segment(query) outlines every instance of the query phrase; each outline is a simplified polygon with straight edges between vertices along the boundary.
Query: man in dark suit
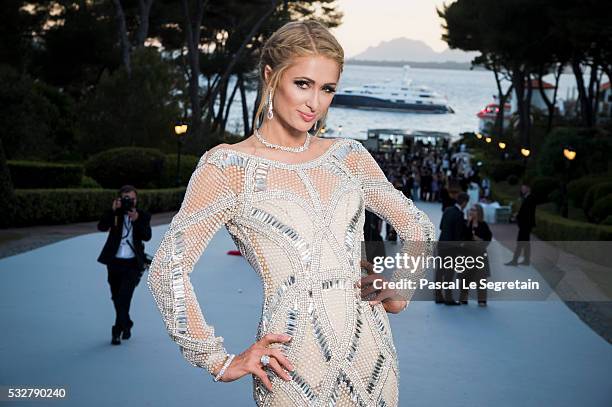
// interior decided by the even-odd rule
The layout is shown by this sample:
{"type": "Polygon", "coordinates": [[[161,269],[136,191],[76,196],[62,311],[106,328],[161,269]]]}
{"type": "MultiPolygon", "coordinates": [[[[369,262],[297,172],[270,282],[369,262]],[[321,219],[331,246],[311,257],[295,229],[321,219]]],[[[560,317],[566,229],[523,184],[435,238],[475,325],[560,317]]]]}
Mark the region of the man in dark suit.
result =
{"type": "Polygon", "coordinates": [[[135,288],[139,283],[144,265],[145,255],[143,242],[151,239],[152,233],[150,223],[151,215],[147,212],[136,208],[137,200],[137,191],[132,185],[125,185],[119,189],[119,197],[113,200],[112,209],[105,211],[97,226],[98,230],[109,233],[105,244],[97,260],[108,267],[108,281],[111,291],[111,296],[116,312],[116,319],[112,329],[112,344],[117,345],[121,344],[120,335],[125,339],[130,339],[133,322],[130,317],[129,312],[132,296],[135,288]]]}
{"type": "MultiPolygon", "coordinates": [[[[467,240],[469,231],[465,219],[463,211],[469,200],[469,195],[464,192],[457,193],[456,202],[445,210],[442,217],[440,226],[441,232],[438,245],[438,254],[442,259],[443,264],[445,258],[449,256],[452,257],[460,255],[461,243],[467,240]]],[[[460,305],[459,301],[453,299],[452,290],[448,289],[444,290],[444,295],[442,289],[436,289],[435,294],[435,303],[444,303],[447,305],[460,305]]],[[[455,272],[453,267],[446,267],[442,266],[437,268],[435,276],[436,282],[449,282],[453,281],[455,272]]]]}
{"type": "Polygon", "coordinates": [[[530,265],[530,237],[531,231],[535,226],[535,221],[536,203],[528,185],[524,184],[521,186],[522,204],[516,216],[516,219],[519,230],[518,229],[517,243],[512,260],[504,264],[506,265],[515,266],[520,265],[530,265]],[[517,263],[522,251],[523,257],[523,262],[517,263]]]}

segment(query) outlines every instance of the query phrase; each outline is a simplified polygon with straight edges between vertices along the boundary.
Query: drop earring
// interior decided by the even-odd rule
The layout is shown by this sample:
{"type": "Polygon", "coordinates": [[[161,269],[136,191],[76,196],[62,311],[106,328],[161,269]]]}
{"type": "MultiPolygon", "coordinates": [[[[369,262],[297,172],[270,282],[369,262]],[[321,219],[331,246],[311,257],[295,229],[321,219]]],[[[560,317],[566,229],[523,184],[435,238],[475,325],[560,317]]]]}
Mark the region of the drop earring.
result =
{"type": "Polygon", "coordinates": [[[272,96],[272,92],[270,89],[268,100],[268,111],[267,116],[269,120],[272,120],[273,118],[273,113],[272,96]]]}

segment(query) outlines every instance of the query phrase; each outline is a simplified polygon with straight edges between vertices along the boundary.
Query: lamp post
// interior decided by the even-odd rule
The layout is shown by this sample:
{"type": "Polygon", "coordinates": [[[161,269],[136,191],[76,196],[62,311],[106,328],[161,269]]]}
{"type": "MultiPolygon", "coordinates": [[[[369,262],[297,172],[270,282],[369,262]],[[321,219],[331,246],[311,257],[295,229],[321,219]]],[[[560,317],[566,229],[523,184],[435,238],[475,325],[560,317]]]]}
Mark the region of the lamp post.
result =
{"type": "Polygon", "coordinates": [[[187,132],[188,126],[185,124],[178,124],[174,126],[174,130],[177,138],[177,158],[176,181],[176,186],[179,187],[181,182],[180,177],[180,159],[181,153],[182,135],[187,132]]]}
{"type": "Polygon", "coordinates": [[[520,151],[521,155],[525,158],[523,158],[524,171],[526,171],[527,167],[527,160],[531,153],[531,151],[529,148],[523,147],[520,151]]]}
{"type": "Polygon", "coordinates": [[[572,162],[576,156],[576,152],[572,147],[567,147],[563,149],[563,155],[565,159],[565,174],[561,189],[562,197],[561,214],[563,218],[568,218],[568,202],[567,185],[569,181],[571,160],[572,162]]]}
{"type": "Polygon", "coordinates": [[[505,154],[504,150],[505,150],[507,145],[506,144],[505,142],[500,141],[498,142],[498,146],[500,149],[501,154],[501,159],[504,160],[505,160],[505,154]]]}

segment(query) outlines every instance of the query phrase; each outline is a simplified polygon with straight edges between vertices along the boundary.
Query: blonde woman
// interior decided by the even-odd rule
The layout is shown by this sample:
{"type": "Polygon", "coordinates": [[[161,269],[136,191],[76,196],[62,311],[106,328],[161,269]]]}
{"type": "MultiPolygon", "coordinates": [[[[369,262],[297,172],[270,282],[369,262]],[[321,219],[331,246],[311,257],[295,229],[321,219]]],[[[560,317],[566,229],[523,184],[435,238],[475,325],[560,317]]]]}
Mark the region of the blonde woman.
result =
{"type": "MultiPolygon", "coordinates": [[[[388,290],[372,290],[372,275],[361,277],[361,248],[365,209],[369,209],[391,223],[405,243],[401,248],[408,254],[429,254],[433,245],[434,229],[426,215],[388,181],[372,156],[359,142],[349,139],[325,139],[318,137],[339,81],[344,59],[342,47],[326,28],[317,22],[290,22],[275,32],[263,46],[259,68],[262,93],[254,124],[254,134],[236,144],[221,144],[205,152],[191,178],[180,211],[173,219],[151,264],[148,283],[170,335],[189,362],[210,372],[215,381],[230,382],[251,374],[253,381],[253,395],[258,406],[308,406],[312,405],[363,406],[398,406],[399,369],[387,312],[398,313],[406,307],[413,292],[399,296],[388,290]],[[233,355],[224,348],[223,340],[206,321],[195,297],[189,274],[213,235],[222,226],[226,227],[245,258],[262,279],[264,302],[256,340],[248,349],[233,355]],[[367,301],[361,298],[373,291],[376,298],[367,301]]],[[[414,279],[425,271],[417,270],[414,279]]]]}
{"type": "MultiPolygon", "coordinates": [[[[461,287],[467,287],[469,282],[477,282],[477,298],[479,306],[484,307],[487,305],[487,290],[480,285],[480,280],[490,278],[490,266],[487,254],[487,248],[492,239],[492,233],[488,225],[484,220],[484,212],[483,207],[477,203],[470,207],[467,226],[472,242],[468,244],[468,249],[471,255],[475,257],[482,256],[484,263],[484,267],[478,269],[467,271],[461,274],[462,279],[466,281],[461,287]]],[[[464,305],[468,305],[468,300],[469,288],[461,288],[460,293],[460,302],[464,305]]]]}

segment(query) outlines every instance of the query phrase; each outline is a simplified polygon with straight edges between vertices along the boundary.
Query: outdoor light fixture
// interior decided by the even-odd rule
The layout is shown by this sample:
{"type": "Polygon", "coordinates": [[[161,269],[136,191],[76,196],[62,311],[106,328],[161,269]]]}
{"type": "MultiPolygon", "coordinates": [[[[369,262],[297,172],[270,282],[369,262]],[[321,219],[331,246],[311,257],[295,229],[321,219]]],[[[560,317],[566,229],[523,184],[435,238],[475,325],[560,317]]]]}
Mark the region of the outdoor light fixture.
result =
{"type": "Polygon", "coordinates": [[[479,139],[482,139],[483,135],[480,133],[476,133],[476,137],[479,139]]]}
{"type": "Polygon", "coordinates": [[[570,148],[564,148],[563,153],[563,154],[565,157],[567,159],[571,161],[572,160],[576,157],[576,151],[575,151],[570,148]]]}
{"type": "Polygon", "coordinates": [[[502,148],[502,150],[506,148],[506,143],[502,142],[499,142],[498,145],[501,150],[502,148]]]}
{"type": "Polygon", "coordinates": [[[185,124],[181,124],[183,125],[175,125],[174,128],[176,135],[179,136],[187,132],[188,126],[185,124]]]}
{"type": "Polygon", "coordinates": [[[486,137],[485,140],[487,143],[491,143],[492,141],[491,137],[486,137]]]}
{"type": "Polygon", "coordinates": [[[524,157],[528,157],[530,155],[531,151],[529,149],[525,148],[521,148],[520,153],[521,151],[521,153],[524,157]]]}

